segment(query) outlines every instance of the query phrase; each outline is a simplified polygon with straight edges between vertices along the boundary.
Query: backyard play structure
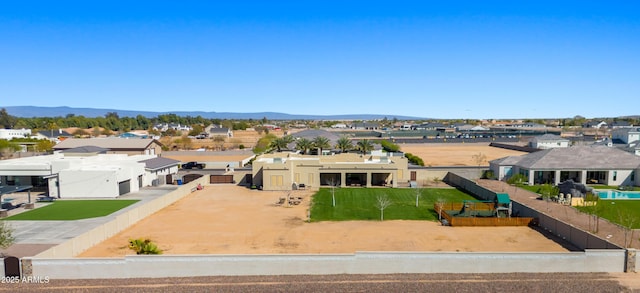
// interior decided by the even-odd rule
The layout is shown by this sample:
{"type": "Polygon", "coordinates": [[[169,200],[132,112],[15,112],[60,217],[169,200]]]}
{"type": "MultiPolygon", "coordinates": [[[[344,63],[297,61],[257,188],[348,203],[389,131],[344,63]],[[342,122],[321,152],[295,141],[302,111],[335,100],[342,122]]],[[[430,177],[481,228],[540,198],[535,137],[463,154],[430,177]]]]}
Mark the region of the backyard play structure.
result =
{"type": "Polygon", "coordinates": [[[512,203],[507,193],[497,193],[493,201],[487,200],[464,200],[463,202],[447,203],[438,202],[434,204],[434,209],[440,216],[443,225],[458,226],[528,226],[534,218],[512,217],[512,203]]]}

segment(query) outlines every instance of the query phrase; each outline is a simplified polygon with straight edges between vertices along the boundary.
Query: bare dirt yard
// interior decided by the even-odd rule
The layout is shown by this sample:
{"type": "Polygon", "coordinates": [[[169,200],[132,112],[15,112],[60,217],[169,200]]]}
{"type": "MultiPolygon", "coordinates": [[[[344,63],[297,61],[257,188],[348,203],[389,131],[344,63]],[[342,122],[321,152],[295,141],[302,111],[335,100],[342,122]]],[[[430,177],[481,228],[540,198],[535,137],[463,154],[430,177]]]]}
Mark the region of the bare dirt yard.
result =
{"type": "Polygon", "coordinates": [[[480,165],[485,166],[492,160],[508,156],[519,156],[527,153],[511,150],[489,146],[488,143],[458,143],[454,144],[440,143],[425,143],[421,144],[399,144],[401,151],[415,155],[423,159],[425,166],[476,166],[480,165]],[[479,165],[474,156],[479,154],[484,155],[485,159],[479,165]]]}
{"type": "Polygon", "coordinates": [[[163,153],[162,157],[178,160],[182,162],[196,161],[197,162],[239,162],[248,158],[254,154],[250,151],[207,151],[205,152],[171,152],[167,154],[163,153]]]}
{"type": "Polygon", "coordinates": [[[251,190],[233,185],[211,185],[186,197],[111,238],[82,253],[79,257],[119,257],[133,253],[127,247],[129,239],[146,237],[158,244],[165,254],[257,254],[280,253],[353,253],[357,251],[461,251],[466,252],[499,251],[509,252],[528,251],[567,251],[564,247],[527,227],[446,227],[434,222],[422,221],[386,221],[306,222],[311,191],[297,191],[291,195],[303,197],[303,204],[292,206],[274,204],[287,193],[251,190]]]}

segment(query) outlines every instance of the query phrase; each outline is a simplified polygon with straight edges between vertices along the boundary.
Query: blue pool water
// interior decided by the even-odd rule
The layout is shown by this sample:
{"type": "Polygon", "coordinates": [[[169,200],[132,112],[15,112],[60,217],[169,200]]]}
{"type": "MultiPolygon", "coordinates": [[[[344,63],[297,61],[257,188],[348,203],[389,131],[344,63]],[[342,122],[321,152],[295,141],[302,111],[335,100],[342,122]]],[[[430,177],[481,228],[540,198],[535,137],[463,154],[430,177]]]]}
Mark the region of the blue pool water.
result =
{"type": "Polygon", "coordinates": [[[640,199],[640,192],[626,191],[608,190],[606,191],[598,191],[598,196],[602,199],[640,199]]]}

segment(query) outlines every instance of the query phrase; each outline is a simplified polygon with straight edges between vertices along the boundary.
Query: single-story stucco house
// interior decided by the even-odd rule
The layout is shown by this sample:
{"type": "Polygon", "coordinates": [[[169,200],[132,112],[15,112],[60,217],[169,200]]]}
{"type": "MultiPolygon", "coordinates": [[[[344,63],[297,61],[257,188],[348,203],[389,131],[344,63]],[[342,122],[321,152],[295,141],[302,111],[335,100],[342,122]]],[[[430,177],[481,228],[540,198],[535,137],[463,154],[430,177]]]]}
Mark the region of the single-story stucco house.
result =
{"type": "Polygon", "coordinates": [[[506,157],[490,161],[490,168],[498,180],[504,180],[515,174],[522,174],[527,177],[529,184],[537,184],[548,183],[557,184],[569,179],[584,184],[601,184],[618,186],[623,185],[640,185],[640,179],[637,175],[640,170],[640,157],[616,148],[599,145],[591,145],[587,146],[575,146],[567,148],[558,148],[548,149],[524,155],[506,157]]]}
{"type": "Polygon", "coordinates": [[[409,180],[408,161],[404,156],[392,156],[386,155],[378,156],[369,154],[365,155],[350,153],[327,155],[306,155],[283,152],[279,153],[260,155],[252,164],[253,184],[261,187],[265,190],[291,190],[303,186],[307,188],[317,189],[321,186],[327,186],[332,185],[344,187],[349,186],[384,186],[397,187],[398,182],[405,182],[409,180]]]}

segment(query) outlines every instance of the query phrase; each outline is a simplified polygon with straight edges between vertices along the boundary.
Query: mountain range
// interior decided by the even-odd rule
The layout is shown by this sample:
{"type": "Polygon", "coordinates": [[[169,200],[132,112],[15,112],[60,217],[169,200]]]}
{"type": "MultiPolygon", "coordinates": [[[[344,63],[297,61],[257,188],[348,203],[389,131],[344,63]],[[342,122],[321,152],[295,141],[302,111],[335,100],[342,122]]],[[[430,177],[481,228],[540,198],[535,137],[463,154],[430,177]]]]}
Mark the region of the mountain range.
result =
{"type": "Polygon", "coordinates": [[[178,116],[190,116],[195,117],[199,116],[209,119],[261,119],[265,117],[271,120],[373,120],[386,118],[391,119],[396,118],[400,120],[418,120],[427,118],[396,115],[368,114],[317,115],[287,114],[288,113],[270,112],[240,113],[230,112],[181,111],[163,112],[128,110],[109,109],[62,107],[19,106],[18,106],[0,106],[0,108],[5,108],[8,114],[17,117],[29,118],[34,117],[64,117],[71,114],[78,116],[93,117],[103,117],[108,113],[116,113],[121,117],[134,117],[141,115],[150,118],[168,114],[174,114],[178,116]]]}

